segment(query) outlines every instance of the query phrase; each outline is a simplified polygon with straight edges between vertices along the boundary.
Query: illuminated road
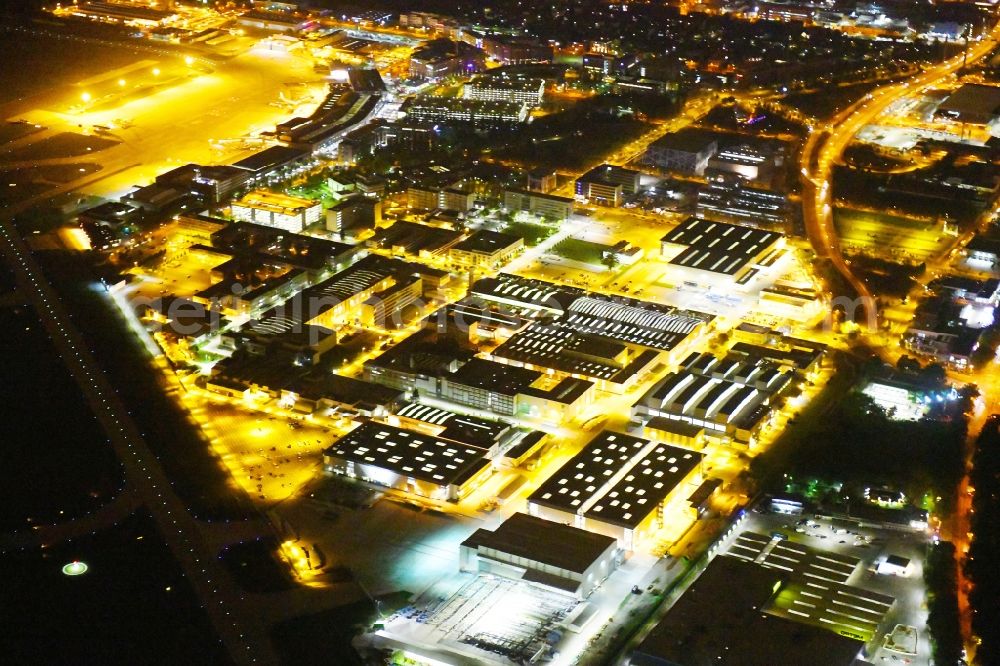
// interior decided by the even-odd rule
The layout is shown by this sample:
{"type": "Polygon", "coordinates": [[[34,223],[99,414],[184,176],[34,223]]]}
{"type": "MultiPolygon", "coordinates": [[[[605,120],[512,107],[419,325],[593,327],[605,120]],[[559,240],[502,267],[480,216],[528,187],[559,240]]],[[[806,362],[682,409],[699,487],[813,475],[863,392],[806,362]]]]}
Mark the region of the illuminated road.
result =
{"type": "MultiPolygon", "coordinates": [[[[249,54],[226,63],[224,70],[202,75],[109,112],[74,115],[41,110],[31,113],[48,128],[73,130],[76,124],[109,124],[123,116],[131,119],[127,129],[116,132],[122,143],[95,156],[105,169],[64,184],[3,211],[0,220],[0,249],[6,256],[25,297],[31,301],[57,349],[103,427],[125,468],[129,486],[154,518],[164,539],[194,588],[225,648],[236,663],[277,663],[264,625],[281,609],[298,606],[283,603],[272,607],[239,590],[216,558],[219,530],[205,529],[188,512],[112,386],[101,369],[12,222],[14,216],[58,194],[89,188],[103,193],[123,190],[181,162],[216,163],[222,155],[211,156],[207,139],[244,135],[249,129],[273,126],[275,117],[285,118],[290,112],[270,105],[282,89],[315,79],[305,64],[284,56],[249,54]],[[221,109],[236,109],[223,115],[221,109]]],[[[34,537],[57,540],[76,529],[72,526],[54,528],[34,537]]],[[[80,527],[104,519],[106,514],[99,511],[80,527]]],[[[128,504],[123,500],[106,509],[114,513],[128,504]]]]}
{"type": "MultiPolygon", "coordinates": [[[[803,177],[803,210],[806,231],[817,255],[827,257],[858,294],[865,321],[871,325],[876,322],[875,302],[870,291],[861,279],[855,275],[843,257],[833,218],[833,204],[831,192],[832,167],[839,161],[844,150],[862,128],[873,121],[892,104],[905,97],[921,92],[942,82],[966,63],[973,63],[985,57],[997,46],[1000,30],[999,22],[984,39],[972,46],[966,57],[960,54],[905,81],[880,88],[834,117],[823,127],[817,127],[810,135],[803,150],[800,164],[803,177]]],[[[971,505],[967,473],[959,486],[958,503],[951,522],[944,526],[948,536],[954,543],[960,560],[968,544],[968,516],[971,505]]],[[[966,583],[959,566],[959,598],[963,633],[971,656],[974,647],[969,640],[970,628],[966,583]]],[[[961,379],[984,382],[981,386],[989,404],[995,404],[996,388],[995,372],[961,379]]],[[[972,426],[970,434],[978,429],[972,426]]],[[[967,235],[959,241],[967,241],[967,235]]]]}
{"type": "MultiPolygon", "coordinates": [[[[802,151],[801,168],[803,179],[802,200],[806,232],[818,256],[827,258],[857,293],[864,320],[871,329],[876,325],[877,317],[874,297],[865,283],[854,274],[842,254],[833,216],[832,187],[831,183],[833,167],[861,128],[870,123],[896,101],[936,85],[962,67],[967,59],[959,54],[905,81],[879,88],[811,132],[802,151]]],[[[972,46],[968,51],[967,62],[973,63],[988,55],[995,47],[1000,36],[1000,24],[996,24],[987,37],[972,46]]]]}
{"type": "MultiPolygon", "coordinates": [[[[291,89],[307,107],[322,83],[307,61],[283,54],[249,52],[198,76],[139,99],[129,100],[112,110],[74,114],[41,109],[23,114],[50,129],[25,140],[26,146],[52,132],[77,130],[97,124],[125,126],[112,132],[121,144],[69,162],[98,162],[105,167],[2,210],[0,217],[0,247],[18,280],[21,295],[30,300],[125,467],[129,488],[134,490],[90,516],[27,534],[2,535],[0,547],[59,542],[82,529],[89,531],[141,503],[149,510],[176,560],[183,567],[226,650],[236,663],[278,663],[265,628],[270,623],[342,603],[348,591],[332,596],[310,588],[265,598],[240,591],[216,558],[220,545],[268,531],[262,521],[212,525],[200,524],[188,512],[112,386],[100,368],[11,220],[17,215],[59,194],[83,191],[100,194],[118,194],[180,163],[195,162],[211,164],[233,160],[247,152],[245,147],[224,142],[223,150],[215,150],[209,141],[243,136],[267,128],[295,113],[287,104],[276,105],[274,100],[291,89]]],[[[59,157],[45,163],[61,163],[59,157]]]]}
{"type": "Polygon", "coordinates": [[[59,353],[106,432],[115,451],[125,468],[128,480],[156,521],[160,532],[197,592],[210,619],[232,658],[238,663],[274,663],[265,631],[256,614],[240,612],[243,596],[202,541],[198,526],[183,503],[174,493],[170,483],[115,390],[97,364],[54,290],[46,281],[40,268],[8,216],[0,218],[0,246],[24,294],[29,298],[59,353]]]}

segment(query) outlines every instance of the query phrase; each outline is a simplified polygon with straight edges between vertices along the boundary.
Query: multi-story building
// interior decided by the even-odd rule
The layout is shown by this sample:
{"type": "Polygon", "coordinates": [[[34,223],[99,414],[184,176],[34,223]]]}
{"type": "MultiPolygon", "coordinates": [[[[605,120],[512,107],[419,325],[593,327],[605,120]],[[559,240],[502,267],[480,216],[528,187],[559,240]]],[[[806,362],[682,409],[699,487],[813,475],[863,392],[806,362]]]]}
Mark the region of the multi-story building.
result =
{"type": "Polygon", "coordinates": [[[612,84],[612,92],[617,95],[639,94],[642,95],[658,95],[666,93],[669,87],[666,82],[647,78],[619,76],[615,78],[612,84]]]}
{"type": "Polygon", "coordinates": [[[219,165],[221,166],[196,166],[196,173],[192,183],[192,188],[205,196],[210,203],[220,203],[228,200],[233,194],[247,183],[251,176],[246,170],[233,166],[219,165]]]}
{"type": "Polygon", "coordinates": [[[687,128],[668,134],[649,145],[642,158],[642,162],[668,170],[691,175],[702,175],[708,165],[709,160],[718,150],[717,140],[711,133],[691,128],[687,128]]]}
{"type": "Polygon", "coordinates": [[[762,147],[743,144],[719,150],[709,160],[705,170],[706,177],[721,180],[740,180],[754,182],[766,182],[770,180],[776,170],[783,162],[783,155],[781,150],[768,147],[762,147]]]}
{"type": "Polygon", "coordinates": [[[545,83],[543,79],[536,78],[520,79],[494,76],[477,78],[466,84],[463,89],[463,98],[474,100],[497,101],[504,101],[520,103],[536,106],[540,105],[544,96],[545,83]]]}
{"type": "Polygon", "coordinates": [[[314,200],[280,194],[262,190],[258,190],[248,194],[238,201],[234,202],[231,207],[232,216],[237,220],[256,223],[285,230],[296,234],[309,226],[320,222],[323,214],[321,202],[314,200]]]}
{"type": "Polygon", "coordinates": [[[573,200],[569,198],[522,190],[505,190],[504,197],[504,207],[508,210],[514,212],[528,212],[548,218],[560,221],[568,219],[573,214],[573,200]]]}
{"type": "Polygon", "coordinates": [[[381,201],[373,198],[359,195],[353,195],[345,198],[326,211],[326,229],[338,233],[351,228],[375,228],[381,221],[381,214],[382,206],[381,201]]]}
{"type": "Polygon", "coordinates": [[[419,187],[410,187],[407,191],[407,204],[410,209],[417,210],[445,210],[461,212],[467,212],[473,208],[476,198],[475,193],[460,188],[452,187],[442,189],[419,187]]]}
{"type": "Polygon", "coordinates": [[[751,226],[774,229],[782,229],[792,214],[787,195],[769,190],[747,186],[740,183],[711,182],[699,188],[696,212],[699,217],[715,221],[739,223],[751,226]]]}
{"type": "Polygon", "coordinates": [[[600,76],[609,76],[613,74],[624,70],[627,65],[635,60],[631,58],[626,58],[610,53],[587,53],[582,56],[582,65],[584,70],[600,76]]]}
{"type": "Polygon", "coordinates": [[[555,189],[558,185],[558,177],[557,172],[551,169],[538,168],[530,171],[527,175],[527,189],[535,192],[548,193],[555,189]]]}
{"type": "Polygon", "coordinates": [[[466,212],[472,209],[476,200],[476,196],[474,192],[467,191],[461,188],[453,187],[441,189],[439,196],[439,209],[450,211],[466,212]]]}
{"type": "Polygon", "coordinates": [[[450,23],[451,19],[445,16],[428,12],[416,11],[402,12],[399,17],[399,22],[400,26],[412,28],[422,28],[430,30],[440,30],[450,23]]]}
{"type": "Polygon", "coordinates": [[[575,190],[577,196],[610,206],[621,206],[625,194],[635,194],[639,188],[640,172],[608,164],[604,164],[590,170],[577,179],[575,190]]]}
{"type": "Polygon", "coordinates": [[[516,64],[553,62],[553,48],[526,37],[516,37],[495,34],[481,35],[469,32],[468,36],[475,45],[483,50],[490,59],[507,65],[516,64]]]}
{"type": "Polygon", "coordinates": [[[465,124],[481,127],[502,127],[529,121],[529,108],[528,104],[506,101],[493,101],[436,97],[425,95],[408,100],[401,109],[408,121],[414,121],[422,123],[465,124]]]}
{"type": "Polygon", "coordinates": [[[438,202],[440,191],[436,188],[432,188],[418,187],[414,186],[407,189],[407,207],[412,210],[433,210],[438,208],[438,202]]]}
{"type": "Polygon", "coordinates": [[[450,248],[449,257],[455,265],[464,269],[477,269],[496,270],[508,263],[524,250],[524,242],[522,238],[509,234],[486,230],[479,230],[450,248]]]}
{"type": "Polygon", "coordinates": [[[409,72],[411,77],[417,79],[437,79],[455,75],[466,75],[482,70],[484,66],[484,55],[481,50],[469,44],[443,39],[437,39],[426,43],[411,54],[409,72]]]}
{"type": "Polygon", "coordinates": [[[435,339],[430,330],[423,330],[364,364],[365,378],[383,385],[418,395],[423,395],[503,416],[514,416],[550,423],[560,423],[577,418],[594,399],[595,383],[570,377],[556,380],[539,371],[503,364],[490,360],[472,357],[471,352],[454,346],[446,339],[435,339]]]}
{"type": "Polygon", "coordinates": [[[265,149],[236,162],[232,166],[242,169],[249,173],[249,182],[256,183],[278,176],[286,175],[290,171],[299,167],[311,158],[311,151],[278,145],[265,149]]]}
{"type": "Polygon", "coordinates": [[[374,294],[360,306],[360,323],[364,326],[385,329],[395,329],[404,325],[405,309],[417,302],[423,292],[423,282],[419,275],[403,276],[394,284],[386,289],[374,294]]]}
{"type": "Polygon", "coordinates": [[[575,189],[577,196],[581,197],[600,204],[615,207],[620,206],[623,202],[622,185],[598,180],[586,180],[581,178],[577,180],[575,189]]]}

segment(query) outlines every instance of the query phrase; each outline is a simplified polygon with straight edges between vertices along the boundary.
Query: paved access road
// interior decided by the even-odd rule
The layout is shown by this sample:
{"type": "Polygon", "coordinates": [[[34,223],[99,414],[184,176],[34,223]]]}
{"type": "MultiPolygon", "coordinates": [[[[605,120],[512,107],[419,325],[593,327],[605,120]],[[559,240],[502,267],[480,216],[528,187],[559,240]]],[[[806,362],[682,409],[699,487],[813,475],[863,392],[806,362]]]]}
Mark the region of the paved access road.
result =
{"type": "Polygon", "coordinates": [[[830,259],[836,269],[852,287],[861,299],[859,303],[865,321],[872,327],[877,323],[875,300],[867,285],[853,271],[842,255],[838,236],[833,217],[832,180],[833,167],[839,162],[844,151],[861,128],[873,121],[893,103],[907,96],[918,93],[937,85],[965,65],[974,63],[990,54],[1000,41],[1000,22],[982,40],[971,46],[967,54],[959,54],[901,82],[880,87],[824,124],[816,126],[810,134],[802,151],[800,163],[804,186],[802,200],[806,232],[817,254],[830,259]]]}

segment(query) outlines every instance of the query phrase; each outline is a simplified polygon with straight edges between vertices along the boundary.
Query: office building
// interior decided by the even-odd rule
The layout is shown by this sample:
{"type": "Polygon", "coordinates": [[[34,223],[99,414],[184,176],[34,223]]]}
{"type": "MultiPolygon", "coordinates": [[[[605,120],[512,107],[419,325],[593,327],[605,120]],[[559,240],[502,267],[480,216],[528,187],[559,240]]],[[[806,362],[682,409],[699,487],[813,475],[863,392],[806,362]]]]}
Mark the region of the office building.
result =
{"type": "Polygon", "coordinates": [[[639,191],[640,172],[608,164],[604,164],[592,169],[578,178],[575,185],[575,192],[577,196],[609,206],[620,206],[623,202],[624,195],[632,195],[639,191]]]}
{"type": "Polygon", "coordinates": [[[573,199],[538,192],[521,190],[504,190],[504,208],[511,212],[526,212],[560,222],[567,220],[573,214],[573,199]]]}
{"type": "Polygon", "coordinates": [[[755,146],[743,144],[719,150],[709,158],[704,174],[707,178],[724,181],[739,181],[769,183],[776,171],[783,163],[784,157],[781,149],[770,146],[755,146]]]}
{"type": "Polygon", "coordinates": [[[258,190],[249,193],[231,205],[232,216],[237,220],[256,223],[297,233],[309,226],[320,222],[323,214],[321,202],[314,200],[274,193],[269,191],[258,190]]]}
{"type": "Polygon", "coordinates": [[[547,63],[553,61],[553,48],[528,37],[519,37],[497,34],[480,35],[473,33],[467,36],[493,60],[508,65],[531,63],[547,63]]]}
{"type": "Polygon", "coordinates": [[[548,193],[555,189],[558,185],[558,176],[555,170],[541,168],[531,170],[527,175],[526,189],[535,192],[548,193]]]}
{"type": "Polygon", "coordinates": [[[495,76],[476,78],[463,86],[463,98],[473,100],[498,101],[505,101],[537,106],[543,102],[545,83],[543,79],[534,78],[520,79],[495,76]]]}
{"type": "Polygon", "coordinates": [[[368,255],[324,281],[309,288],[301,296],[301,301],[308,311],[301,314],[309,324],[335,329],[359,319],[360,306],[374,295],[402,282],[406,282],[417,272],[413,264],[377,255],[368,255]]]}
{"type": "Polygon", "coordinates": [[[524,250],[524,240],[518,236],[487,230],[479,230],[450,248],[449,253],[450,260],[458,267],[466,270],[471,269],[497,270],[512,260],[524,250]]]}
{"type": "Polygon", "coordinates": [[[249,174],[249,182],[254,183],[259,182],[273,176],[278,176],[307,162],[311,156],[310,151],[286,146],[272,146],[234,163],[232,166],[242,169],[249,174]]]}
{"type": "Polygon", "coordinates": [[[192,189],[203,195],[209,203],[217,204],[227,201],[251,179],[252,175],[248,170],[239,167],[222,165],[218,166],[197,166],[192,185],[192,189]]]}
{"type": "Polygon", "coordinates": [[[459,212],[467,212],[473,208],[476,200],[476,193],[459,188],[452,187],[444,188],[430,188],[414,186],[407,189],[407,206],[412,210],[443,210],[459,212]]]}
{"type": "Polygon", "coordinates": [[[411,53],[409,72],[411,78],[433,80],[455,75],[468,75],[484,69],[485,56],[481,50],[469,44],[443,39],[435,39],[422,45],[411,53]]]}
{"type": "Polygon", "coordinates": [[[309,272],[312,279],[331,269],[344,268],[357,251],[352,246],[317,237],[291,233],[276,227],[246,222],[228,224],[211,233],[211,246],[218,252],[231,256],[247,255],[263,258],[267,261],[283,263],[309,272]]]}
{"type": "Polygon", "coordinates": [[[475,193],[461,188],[453,187],[450,187],[440,190],[438,200],[438,208],[447,211],[467,212],[473,209],[476,199],[475,193]]]}
{"type": "Polygon", "coordinates": [[[390,225],[377,229],[374,235],[364,242],[369,247],[387,250],[398,256],[405,255],[413,257],[428,258],[444,255],[450,247],[462,239],[463,233],[447,227],[433,226],[405,220],[397,220],[390,225]]]}
{"type": "Polygon", "coordinates": [[[408,316],[406,310],[417,303],[423,293],[423,283],[420,275],[406,275],[396,280],[394,284],[383,290],[375,293],[361,304],[358,319],[360,326],[390,330],[401,328],[411,318],[413,313],[408,316]]]}
{"type": "Polygon", "coordinates": [[[522,103],[503,101],[491,101],[438,97],[423,95],[411,99],[405,102],[401,110],[408,121],[423,123],[460,124],[486,128],[506,127],[527,122],[529,118],[529,105],[522,103]]]}
{"type": "Polygon", "coordinates": [[[699,187],[696,211],[697,216],[704,219],[775,230],[783,229],[791,216],[792,210],[786,194],[749,186],[738,182],[722,182],[714,181],[699,187]]]}
{"type": "Polygon", "coordinates": [[[73,4],[72,15],[108,23],[147,27],[154,27],[162,25],[176,16],[176,12],[157,9],[147,6],[108,2],[95,1],[73,4]]]}
{"type": "Polygon", "coordinates": [[[326,211],[326,229],[343,235],[346,230],[374,229],[381,221],[382,204],[379,200],[360,195],[353,195],[345,198],[326,211]]]}
{"type": "Polygon", "coordinates": [[[686,128],[664,136],[650,144],[643,156],[641,162],[667,170],[689,175],[703,175],[710,159],[718,150],[717,140],[712,133],[694,128],[686,128]]]}
{"type": "Polygon", "coordinates": [[[513,416],[549,423],[560,423],[574,419],[594,400],[594,382],[574,378],[554,379],[538,371],[502,364],[495,361],[473,357],[470,351],[457,346],[452,338],[439,338],[427,329],[415,334],[364,364],[365,379],[418,395],[424,395],[504,416],[513,416]]]}
{"type": "Polygon", "coordinates": [[[676,84],[669,86],[666,82],[662,81],[639,77],[618,76],[614,78],[612,85],[612,92],[617,95],[663,95],[671,88],[676,89],[676,84]]]}

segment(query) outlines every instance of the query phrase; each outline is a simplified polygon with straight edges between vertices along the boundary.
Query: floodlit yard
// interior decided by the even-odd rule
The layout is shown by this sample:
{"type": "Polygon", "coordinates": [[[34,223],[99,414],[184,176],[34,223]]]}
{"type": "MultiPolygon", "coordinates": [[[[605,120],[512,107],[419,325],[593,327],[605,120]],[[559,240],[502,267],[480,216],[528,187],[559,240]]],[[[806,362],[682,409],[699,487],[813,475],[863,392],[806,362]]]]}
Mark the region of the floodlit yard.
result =
{"type": "Polygon", "coordinates": [[[889,254],[893,259],[923,261],[937,255],[945,249],[952,238],[944,234],[940,223],[893,215],[843,208],[838,208],[835,213],[835,219],[844,247],[878,255],[889,254]]]}

